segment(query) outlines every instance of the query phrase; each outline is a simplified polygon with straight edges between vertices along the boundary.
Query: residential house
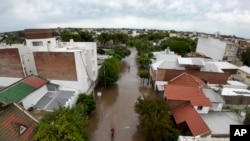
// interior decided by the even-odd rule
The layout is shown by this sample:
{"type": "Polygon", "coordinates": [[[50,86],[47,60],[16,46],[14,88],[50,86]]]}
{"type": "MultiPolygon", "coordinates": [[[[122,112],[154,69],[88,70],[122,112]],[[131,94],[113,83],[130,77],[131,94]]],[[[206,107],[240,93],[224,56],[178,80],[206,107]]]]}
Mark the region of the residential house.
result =
{"type": "Polygon", "coordinates": [[[52,111],[55,109],[59,108],[59,106],[67,107],[71,107],[75,104],[79,94],[79,92],[73,89],[72,90],[68,89],[64,90],[60,86],[53,84],[46,80],[38,76],[32,75],[31,75],[5,88],[0,91],[0,105],[3,107],[8,105],[14,103],[20,104],[24,109],[28,110],[32,109],[36,109],[48,111],[52,111]]]}
{"type": "Polygon", "coordinates": [[[208,98],[203,94],[202,87],[207,87],[205,83],[195,77],[190,75],[186,73],[183,73],[169,82],[165,87],[165,93],[166,99],[172,110],[172,112],[173,116],[178,128],[179,129],[187,135],[198,136],[202,136],[210,134],[210,130],[199,114],[200,113],[208,113],[209,109],[212,105],[208,98]]]}
{"type": "Polygon", "coordinates": [[[230,73],[224,73],[224,71],[218,67],[213,63],[204,61],[203,59],[199,58],[195,58],[171,57],[171,59],[167,59],[159,61],[155,63],[151,64],[150,71],[150,75],[151,81],[155,89],[156,89],[156,85],[158,80],[159,81],[167,82],[185,72],[192,75],[196,76],[203,80],[205,82],[211,84],[226,84],[229,76],[230,76],[230,73]]]}
{"type": "Polygon", "coordinates": [[[238,49],[238,45],[230,42],[228,41],[224,41],[219,39],[209,38],[205,38],[199,37],[198,40],[196,51],[197,52],[211,58],[215,61],[227,61],[235,64],[237,56],[236,58],[236,56],[238,49]]]}
{"type": "Polygon", "coordinates": [[[51,82],[67,88],[76,89],[81,93],[88,93],[92,89],[95,82],[97,78],[98,72],[97,62],[96,43],[94,42],[75,42],[72,40],[69,42],[61,42],[55,38],[53,32],[47,29],[25,29],[26,46],[16,47],[0,48],[0,66],[5,68],[2,70],[0,70],[0,86],[7,86],[25,77],[30,75],[35,74],[39,75],[47,79],[51,82]]]}
{"type": "Polygon", "coordinates": [[[250,90],[242,88],[228,88],[224,87],[226,88],[221,88],[221,93],[224,98],[226,102],[226,103],[230,104],[239,105],[249,105],[250,103],[250,90]]]}
{"type": "Polygon", "coordinates": [[[222,108],[225,102],[221,95],[210,89],[206,83],[199,78],[195,76],[185,73],[184,73],[169,81],[165,86],[165,98],[171,109],[173,117],[176,123],[178,128],[182,133],[183,135],[188,136],[193,136],[193,138],[202,138],[214,136],[224,136],[229,137],[229,130],[230,124],[242,124],[237,120],[233,120],[239,117],[235,113],[222,111],[222,108]],[[223,121],[223,124],[218,123],[223,121]]]}
{"type": "Polygon", "coordinates": [[[241,81],[248,84],[249,86],[250,84],[250,67],[246,66],[242,66],[238,68],[237,73],[237,74],[233,76],[233,79],[241,81]]]}
{"type": "Polygon", "coordinates": [[[3,108],[0,108],[0,140],[9,141],[32,141],[34,140],[34,136],[36,132],[37,129],[36,126],[38,122],[35,118],[17,104],[15,103],[13,103],[3,108]]]}
{"type": "Polygon", "coordinates": [[[230,76],[236,74],[237,70],[238,70],[238,66],[235,65],[231,63],[224,61],[211,61],[206,63],[211,63],[215,65],[225,73],[229,74],[230,76]]]}

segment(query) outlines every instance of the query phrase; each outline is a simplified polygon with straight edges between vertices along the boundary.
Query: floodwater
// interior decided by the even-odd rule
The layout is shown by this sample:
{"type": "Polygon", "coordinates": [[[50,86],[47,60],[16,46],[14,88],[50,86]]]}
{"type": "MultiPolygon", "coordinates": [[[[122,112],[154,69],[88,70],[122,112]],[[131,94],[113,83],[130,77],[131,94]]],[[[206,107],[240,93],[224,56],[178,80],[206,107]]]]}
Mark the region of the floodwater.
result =
{"type": "Polygon", "coordinates": [[[142,132],[138,128],[139,123],[138,114],[134,110],[135,102],[139,96],[146,96],[150,95],[154,93],[150,86],[145,83],[143,84],[141,80],[137,74],[138,70],[136,63],[136,51],[133,47],[131,50],[131,55],[125,58],[122,63],[122,68],[119,80],[113,85],[109,86],[106,88],[96,88],[95,93],[101,92],[102,94],[99,99],[96,95],[96,100],[97,106],[95,111],[90,117],[91,123],[87,129],[87,133],[88,133],[91,141],[142,141],[146,140],[142,132]],[[111,140],[111,128],[115,128],[114,138],[111,140]],[[127,67],[130,66],[130,69],[127,67]]]}

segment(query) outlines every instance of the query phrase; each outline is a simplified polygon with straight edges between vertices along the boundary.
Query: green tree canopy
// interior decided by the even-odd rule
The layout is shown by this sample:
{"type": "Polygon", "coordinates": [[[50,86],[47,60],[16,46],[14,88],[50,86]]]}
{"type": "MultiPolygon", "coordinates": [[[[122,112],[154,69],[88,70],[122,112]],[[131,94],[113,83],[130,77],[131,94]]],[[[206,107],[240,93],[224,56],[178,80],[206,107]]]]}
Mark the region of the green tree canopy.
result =
{"type": "Polygon", "coordinates": [[[139,74],[140,78],[144,79],[148,79],[149,77],[150,76],[148,71],[140,71],[139,74]]]}
{"type": "Polygon", "coordinates": [[[76,108],[68,109],[70,108],[61,107],[53,112],[52,113],[48,113],[46,116],[41,119],[37,127],[37,131],[34,138],[35,141],[79,141],[79,140],[83,141],[87,141],[88,139],[87,135],[84,131],[85,128],[88,124],[89,123],[87,119],[85,113],[86,107],[84,104],[80,104],[75,107],[76,108]]]}
{"type": "Polygon", "coordinates": [[[148,68],[148,67],[151,62],[150,58],[146,55],[142,54],[141,55],[137,57],[137,62],[138,62],[140,67],[143,68],[148,68]]]}
{"type": "Polygon", "coordinates": [[[196,46],[197,42],[196,40],[188,39],[184,38],[180,38],[172,37],[167,40],[162,42],[160,46],[163,50],[167,48],[168,47],[170,47],[171,50],[178,54],[183,56],[187,53],[191,51],[195,51],[196,46]]]}
{"type": "Polygon", "coordinates": [[[120,60],[115,57],[111,57],[113,58],[106,59],[103,64],[100,70],[98,79],[99,79],[98,81],[100,85],[105,86],[105,87],[114,83],[118,80],[119,76],[120,68],[120,60]]]}
{"type": "Polygon", "coordinates": [[[130,55],[131,53],[131,52],[127,47],[117,46],[113,48],[114,52],[114,54],[116,54],[122,57],[122,58],[126,58],[125,57],[130,55]]]}
{"type": "Polygon", "coordinates": [[[93,94],[88,95],[86,94],[80,94],[77,100],[77,104],[85,104],[86,106],[86,110],[87,114],[90,114],[94,109],[95,111],[96,105],[96,104],[93,94]]]}
{"type": "Polygon", "coordinates": [[[81,42],[82,40],[81,41],[81,36],[79,34],[75,34],[67,32],[63,32],[61,35],[61,37],[62,41],[69,42],[70,40],[71,39],[72,39],[76,42],[81,42]]]}
{"type": "Polygon", "coordinates": [[[140,127],[144,132],[148,141],[162,141],[160,140],[168,141],[172,141],[177,140],[177,139],[179,135],[179,131],[175,128],[173,123],[170,119],[169,113],[169,109],[167,105],[164,100],[157,97],[153,98],[148,98],[142,99],[138,98],[138,101],[135,106],[135,110],[139,115],[140,127]]]}
{"type": "Polygon", "coordinates": [[[102,55],[105,54],[105,50],[101,48],[97,48],[97,53],[102,55]]]}
{"type": "Polygon", "coordinates": [[[102,46],[105,46],[106,44],[110,39],[110,35],[107,33],[101,33],[101,34],[97,36],[97,40],[100,42],[102,46]]]}
{"type": "Polygon", "coordinates": [[[93,35],[90,33],[86,31],[85,32],[81,31],[80,33],[79,31],[79,34],[81,38],[82,41],[87,42],[93,42],[94,40],[93,35]]]}
{"type": "Polygon", "coordinates": [[[250,48],[247,48],[246,51],[242,52],[241,56],[242,60],[245,65],[250,66],[250,48]]]}
{"type": "Polygon", "coordinates": [[[250,125],[250,109],[247,105],[246,110],[246,116],[244,122],[244,124],[246,124],[250,125]]]}
{"type": "Polygon", "coordinates": [[[115,33],[110,36],[110,37],[113,41],[115,45],[120,44],[125,44],[128,40],[129,38],[127,34],[123,33],[115,33]]]}

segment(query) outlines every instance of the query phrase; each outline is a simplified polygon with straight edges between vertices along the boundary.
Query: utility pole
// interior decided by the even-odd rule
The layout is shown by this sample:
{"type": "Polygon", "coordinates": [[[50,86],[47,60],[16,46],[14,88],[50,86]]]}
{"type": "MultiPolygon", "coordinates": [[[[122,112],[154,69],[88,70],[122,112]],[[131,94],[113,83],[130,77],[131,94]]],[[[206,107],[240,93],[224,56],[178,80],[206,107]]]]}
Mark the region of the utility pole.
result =
{"type": "Polygon", "coordinates": [[[106,80],[105,67],[105,62],[103,63],[104,67],[104,79],[105,89],[106,87],[106,80]]]}

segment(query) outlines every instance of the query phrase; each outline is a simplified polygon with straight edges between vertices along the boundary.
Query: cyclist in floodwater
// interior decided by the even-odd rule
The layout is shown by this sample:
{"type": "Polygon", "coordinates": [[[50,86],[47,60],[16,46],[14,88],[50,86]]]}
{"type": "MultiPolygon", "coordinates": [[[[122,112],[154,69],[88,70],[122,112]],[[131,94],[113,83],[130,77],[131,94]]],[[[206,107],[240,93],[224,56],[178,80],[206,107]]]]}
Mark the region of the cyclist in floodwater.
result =
{"type": "Polygon", "coordinates": [[[110,132],[111,130],[111,139],[115,138],[114,137],[114,132],[115,132],[114,128],[111,128],[110,132]]]}

